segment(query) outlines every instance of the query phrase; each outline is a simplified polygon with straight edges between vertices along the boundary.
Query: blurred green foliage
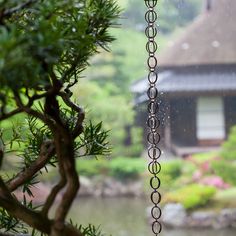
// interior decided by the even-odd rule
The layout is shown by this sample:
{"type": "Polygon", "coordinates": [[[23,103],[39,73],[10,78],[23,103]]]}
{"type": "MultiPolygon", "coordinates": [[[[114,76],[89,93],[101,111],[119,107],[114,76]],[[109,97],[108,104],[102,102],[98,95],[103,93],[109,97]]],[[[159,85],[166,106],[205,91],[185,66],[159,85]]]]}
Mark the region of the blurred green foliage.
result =
{"type": "Polygon", "coordinates": [[[162,185],[161,185],[163,190],[167,191],[174,188],[176,186],[178,179],[181,175],[182,172],[183,160],[179,159],[175,159],[161,163],[161,171],[159,174],[159,176],[161,180],[162,185]]]}
{"type": "MultiPolygon", "coordinates": [[[[124,0],[118,3],[124,8],[124,18],[120,19],[120,27],[117,29],[111,29],[111,33],[115,36],[116,40],[111,47],[113,53],[108,53],[104,51],[94,57],[90,61],[91,67],[87,69],[84,73],[85,78],[80,79],[80,85],[74,88],[74,94],[76,99],[78,98],[89,110],[87,117],[92,120],[103,120],[104,128],[110,130],[110,142],[113,147],[112,155],[116,157],[119,156],[140,156],[142,149],[142,136],[140,128],[134,126],[135,112],[133,106],[133,97],[130,93],[130,86],[133,81],[140,79],[146,74],[145,70],[147,54],[144,49],[147,39],[143,32],[145,25],[144,15],[146,10],[145,4],[135,0],[124,0]],[[140,32],[139,23],[143,26],[140,32]],[[130,127],[134,128],[129,132],[130,127]]],[[[159,17],[159,28],[162,32],[158,36],[159,52],[167,43],[168,36],[164,35],[163,32],[172,32],[178,27],[182,26],[189,22],[196,16],[199,11],[199,2],[194,0],[186,1],[167,1],[159,2],[160,19],[159,17]]]]}
{"type": "MultiPolygon", "coordinates": [[[[63,187],[71,181],[75,183],[72,187],[65,189],[65,198],[61,200],[65,207],[60,215],[61,231],[66,231],[66,227],[71,228],[64,221],[77,191],[77,177],[74,167],[74,158],[76,157],[108,154],[109,150],[107,139],[107,132],[102,129],[102,122],[97,121],[95,125],[88,120],[84,122],[84,114],[77,103],[73,103],[70,99],[72,95],[70,88],[77,83],[83,71],[87,68],[89,59],[101,49],[109,51],[109,45],[114,39],[107,28],[117,27],[117,19],[120,15],[120,9],[113,0],[52,0],[48,1],[28,0],[0,0],[0,120],[7,120],[0,126],[0,167],[3,159],[3,167],[11,167],[5,161],[10,155],[14,156],[18,162],[14,175],[10,172],[1,177],[1,192],[5,195],[1,198],[0,217],[0,231],[14,234],[29,233],[30,226],[34,228],[31,235],[37,235],[36,230],[42,231],[40,235],[53,234],[54,224],[58,221],[48,216],[48,212],[53,204],[57,195],[63,187]],[[60,183],[52,191],[41,207],[46,203],[47,210],[40,213],[34,206],[32,201],[27,201],[28,197],[33,197],[32,188],[38,182],[37,177],[48,171],[48,169],[57,166],[58,179],[60,183]],[[24,196],[22,201],[18,200],[13,193],[15,189],[20,190],[24,196]],[[29,116],[20,116],[10,119],[13,115],[21,113],[29,116]],[[37,223],[43,218],[46,224],[37,223]],[[28,223],[26,227],[21,227],[23,222],[28,223]],[[7,188],[12,181],[15,186],[7,188]]],[[[91,226],[81,229],[84,233],[76,233],[74,229],[69,231],[76,235],[102,235],[99,229],[91,226]]]]}
{"type": "MultiPolygon", "coordinates": [[[[102,20],[102,26],[109,27],[118,16],[117,6],[111,6],[111,4],[107,7],[102,9],[99,1],[80,1],[80,3],[71,0],[65,1],[59,1],[53,0],[49,2],[34,3],[34,11],[27,10],[23,11],[24,17],[21,16],[22,12],[14,14],[14,16],[7,21],[7,28],[3,26],[0,27],[0,43],[1,47],[0,54],[0,78],[1,84],[4,88],[19,89],[24,88],[33,89],[38,89],[49,84],[47,73],[42,62],[44,59],[49,71],[54,69],[61,75],[62,82],[70,82],[72,74],[69,68],[76,65],[77,72],[85,69],[89,57],[97,52],[97,45],[107,48],[106,43],[113,41],[113,37],[108,34],[104,27],[100,29],[102,20]],[[92,22],[91,17],[95,15],[98,17],[92,22]],[[63,11],[69,13],[63,15],[63,11]],[[16,84],[15,78],[18,79],[16,84]]],[[[2,8],[8,8],[12,5],[16,5],[15,1],[2,2],[2,8]]]]}
{"type": "Polygon", "coordinates": [[[181,173],[181,171],[183,164],[183,160],[179,159],[177,159],[167,162],[163,163],[162,167],[162,171],[164,175],[168,175],[173,179],[175,179],[179,177],[181,173]]]}
{"type": "Polygon", "coordinates": [[[229,162],[224,160],[218,160],[213,162],[212,163],[212,167],[216,175],[220,176],[225,182],[230,184],[236,186],[236,163],[229,162]]]}
{"type": "Polygon", "coordinates": [[[194,209],[201,207],[205,205],[212,199],[216,192],[215,188],[211,186],[206,186],[197,184],[193,184],[178,189],[178,190],[173,191],[168,193],[164,195],[164,198],[163,203],[181,203],[185,208],[189,210],[194,209]]]}
{"type": "Polygon", "coordinates": [[[223,207],[235,207],[235,201],[236,191],[236,187],[232,187],[234,188],[231,188],[223,190],[217,192],[214,198],[215,202],[219,205],[223,205],[223,207]]]}
{"type": "Polygon", "coordinates": [[[145,160],[140,158],[120,157],[116,157],[118,158],[113,158],[109,160],[105,159],[78,159],[76,163],[78,174],[90,177],[97,175],[108,175],[120,180],[138,178],[145,170],[145,160]]]}
{"type": "Polygon", "coordinates": [[[222,148],[221,155],[224,160],[232,161],[236,161],[236,126],[233,126],[231,129],[227,140],[223,143],[222,148]]]}
{"type": "Polygon", "coordinates": [[[217,152],[206,152],[202,153],[199,153],[193,154],[190,158],[192,162],[198,165],[202,164],[206,162],[210,162],[214,160],[218,155],[219,157],[219,153],[217,152]]]}
{"type": "Polygon", "coordinates": [[[81,158],[76,160],[76,167],[79,174],[85,176],[90,177],[103,174],[107,174],[109,167],[109,161],[103,158],[96,159],[92,158],[81,159],[81,158]]]}
{"type": "Polygon", "coordinates": [[[110,164],[110,175],[120,179],[132,178],[132,179],[136,178],[142,174],[145,170],[145,160],[140,158],[139,159],[135,158],[128,158],[118,157],[114,159],[113,159],[110,164]]]}
{"type": "MultiPolygon", "coordinates": [[[[157,11],[159,15],[158,23],[160,31],[163,33],[169,33],[178,27],[184,26],[190,21],[194,19],[200,11],[202,5],[202,1],[196,0],[164,0],[162,1],[158,1],[157,6],[157,11]]],[[[125,13],[125,17],[130,19],[126,21],[126,25],[137,28],[142,29],[144,23],[142,19],[146,10],[145,4],[140,4],[140,0],[127,0],[128,9],[125,13]]]]}
{"type": "Polygon", "coordinates": [[[194,173],[197,169],[197,166],[193,164],[194,163],[188,161],[184,161],[182,164],[182,168],[181,171],[182,175],[184,175],[190,179],[194,173]]]}
{"type": "Polygon", "coordinates": [[[216,175],[220,176],[224,181],[234,186],[236,186],[236,126],[232,126],[234,127],[231,127],[229,135],[227,139],[222,145],[222,149],[219,154],[221,159],[215,160],[211,163],[212,168],[216,175]]]}
{"type": "Polygon", "coordinates": [[[87,113],[86,120],[92,120],[95,122],[103,121],[103,127],[105,130],[109,130],[109,142],[112,148],[112,156],[139,156],[143,148],[142,143],[142,129],[137,127],[132,127],[134,122],[134,111],[131,102],[123,94],[119,93],[113,94],[110,90],[116,89],[113,84],[107,84],[107,89],[100,86],[94,81],[88,81],[84,79],[78,87],[74,88],[74,97],[79,100],[83,104],[85,104],[85,109],[87,113]],[[127,139],[129,139],[127,143],[126,142],[127,139]]]}

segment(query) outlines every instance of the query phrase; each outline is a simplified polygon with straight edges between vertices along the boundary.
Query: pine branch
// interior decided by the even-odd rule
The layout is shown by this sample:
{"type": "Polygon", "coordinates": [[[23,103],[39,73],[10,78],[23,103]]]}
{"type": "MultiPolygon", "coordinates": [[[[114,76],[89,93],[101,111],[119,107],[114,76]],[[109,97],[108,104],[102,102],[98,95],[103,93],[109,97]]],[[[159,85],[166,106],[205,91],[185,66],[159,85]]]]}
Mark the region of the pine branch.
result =
{"type": "MultiPolygon", "coordinates": [[[[34,211],[31,210],[21,204],[12,196],[1,178],[0,179],[0,206],[6,209],[12,216],[17,218],[23,221],[29,225],[30,226],[38,230],[43,233],[53,235],[52,232],[52,227],[55,223],[54,221],[50,220],[49,219],[38,212],[34,211]]],[[[79,236],[84,236],[79,230],[70,225],[67,225],[62,222],[63,231],[62,235],[79,236]]]]}
{"type": "Polygon", "coordinates": [[[15,190],[20,186],[30,179],[47,164],[50,159],[55,153],[55,146],[53,142],[49,140],[43,143],[41,147],[40,154],[37,160],[34,162],[27,168],[19,173],[12,179],[7,182],[7,184],[8,188],[11,192],[15,190]]]}
{"type": "Polygon", "coordinates": [[[47,218],[43,217],[37,212],[31,210],[27,208],[18,202],[10,193],[8,189],[1,178],[0,179],[0,206],[6,209],[12,216],[17,218],[25,222],[34,228],[38,229],[42,232],[43,232],[49,235],[52,222],[47,218]]]}
{"type": "Polygon", "coordinates": [[[59,235],[64,229],[63,222],[64,222],[68,212],[77,193],[80,186],[78,177],[75,166],[74,147],[73,148],[74,142],[71,136],[70,130],[64,127],[64,131],[58,130],[54,138],[55,142],[56,154],[58,159],[59,169],[62,179],[65,179],[66,183],[66,188],[62,198],[56,210],[54,219],[55,221],[52,227],[52,235],[59,235]]]}
{"type": "Polygon", "coordinates": [[[1,17],[2,18],[7,18],[11,17],[14,13],[20,12],[19,11],[24,9],[28,7],[34,3],[35,3],[39,0],[30,0],[26,2],[10,9],[6,9],[3,13],[1,17]]]}
{"type": "Polygon", "coordinates": [[[4,113],[2,111],[2,114],[0,114],[0,121],[6,120],[7,119],[13,116],[22,112],[22,109],[21,108],[17,108],[17,109],[10,111],[12,112],[4,113]]]}
{"type": "Polygon", "coordinates": [[[31,108],[30,106],[24,105],[20,97],[20,96],[17,91],[13,91],[14,97],[16,104],[19,108],[20,109],[29,115],[33,116],[34,117],[39,119],[47,125],[53,130],[55,129],[55,122],[51,119],[45,114],[43,114],[31,108]]]}
{"type": "Polygon", "coordinates": [[[82,124],[84,120],[85,116],[84,110],[82,108],[71,101],[68,94],[65,92],[60,92],[60,94],[59,94],[62,98],[66,105],[70,107],[71,109],[76,111],[78,113],[77,118],[76,124],[73,131],[72,130],[72,135],[73,139],[74,139],[80,135],[83,131],[83,126],[82,124]]]}

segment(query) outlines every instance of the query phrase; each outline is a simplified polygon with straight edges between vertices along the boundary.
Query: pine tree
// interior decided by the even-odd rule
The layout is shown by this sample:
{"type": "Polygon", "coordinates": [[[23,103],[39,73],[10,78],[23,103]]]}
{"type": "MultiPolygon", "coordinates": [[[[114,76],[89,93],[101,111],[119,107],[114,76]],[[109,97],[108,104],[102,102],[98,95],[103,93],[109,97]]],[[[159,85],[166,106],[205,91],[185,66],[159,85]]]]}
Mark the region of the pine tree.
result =
{"type": "MultiPolygon", "coordinates": [[[[22,160],[19,172],[9,176],[1,174],[0,179],[0,228],[9,233],[29,233],[29,226],[33,229],[31,236],[39,232],[45,235],[57,236],[102,235],[93,227],[76,227],[71,223],[66,223],[65,219],[80,186],[78,175],[75,166],[75,158],[79,156],[97,155],[104,154],[108,151],[106,138],[108,133],[102,130],[102,124],[84,123],[85,114],[80,104],[73,101],[71,89],[78,81],[81,74],[88,65],[88,59],[98,52],[99,47],[109,51],[109,44],[115,39],[107,33],[110,27],[116,26],[115,22],[121,11],[113,0],[0,0],[0,126],[0,164],[4,163],[11,152],[22,160]],[[23,203],[18,200],[13,192],[17,189],[21,189],[25,195],[32,195],[31,188],[37,181],[37,177],[41,174],[43,169],[47,169],[49,165],[58,167],[59,181],[52,189],[42,207],[36,209],[31,202],[27,202],[25,197],[23,203]],[[55,201],[56,197],[64,189],[63,196],[56,209],[53,219],[49,218],[48,214],[55,201]],[[12,121],[14,125],[11,132],[4,130],[5,121],[12,121]]],[[[6,232],[0,235],[8,235],[6,232]]]]}

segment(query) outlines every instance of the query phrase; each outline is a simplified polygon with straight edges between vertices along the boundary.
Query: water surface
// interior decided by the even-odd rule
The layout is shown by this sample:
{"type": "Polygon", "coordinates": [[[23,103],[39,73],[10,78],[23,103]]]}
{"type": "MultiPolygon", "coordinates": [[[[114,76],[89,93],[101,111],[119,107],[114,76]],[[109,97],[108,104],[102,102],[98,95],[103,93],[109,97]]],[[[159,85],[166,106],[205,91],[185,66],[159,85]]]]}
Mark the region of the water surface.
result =
{"type": "MultiPolygon", "coordinates": [[[[153,236],[150,230],[150,226],[148,224],[146,215],[147,215],[146,209],[149,204],[148,200],[141,199],[125,198],[104,198],[106,199],[98,198],[82,198],[75,202],[71,210],[71,218],[79,224],[87,225],[91,223],[98,226],[101,225],[101,228],[106,235],[106,236],[110,236],[111,233],[114,236],[153,236]]],[[[161,236],[229,236],[236,236],[236,229],[218,230],[176,230],[171,230],[163,229],[161,236]]]]}

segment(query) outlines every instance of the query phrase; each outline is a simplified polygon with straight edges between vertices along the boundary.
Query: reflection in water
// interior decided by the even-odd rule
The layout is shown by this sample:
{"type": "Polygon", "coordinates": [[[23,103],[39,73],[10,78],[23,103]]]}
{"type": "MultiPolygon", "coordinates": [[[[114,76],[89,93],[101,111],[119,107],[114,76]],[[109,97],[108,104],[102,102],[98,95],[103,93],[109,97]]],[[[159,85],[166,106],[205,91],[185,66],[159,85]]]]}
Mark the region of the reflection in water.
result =
{"type": "MultiPolygon", "coordinates": [[[[87,199],[83,198],[75,202],[72,208],[70,217],[79,224],[87,225],[91,223],[97,226],[101,225],[100,226],[104,233],[108,236],[111,234],[114,236],[152,236],[149,225],[147,224],[146,213],[146,209],[148,205],[148,201],[143,199],[123,198],[104,199],[98,198],[89,198],[87,199]]],[[[199,236],[199,234],[202,236],[235,236],[236,230],[229,229],[227,230],[199,230],[177,230],[171,230],[163,229],[161,236],[199,236]]]]}
{"type": "Polygon", "coordinates": [[[169,231],[164,230],[162,235],[165,236],[200,236],[198,235],[205,236],[232,236],[236,234],[235,230],[231,230],[233,229],[229,230],[167,230],[169,231]]]}

